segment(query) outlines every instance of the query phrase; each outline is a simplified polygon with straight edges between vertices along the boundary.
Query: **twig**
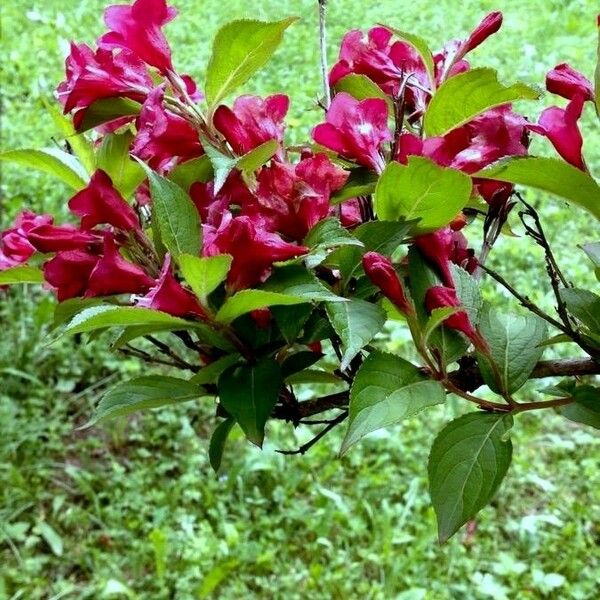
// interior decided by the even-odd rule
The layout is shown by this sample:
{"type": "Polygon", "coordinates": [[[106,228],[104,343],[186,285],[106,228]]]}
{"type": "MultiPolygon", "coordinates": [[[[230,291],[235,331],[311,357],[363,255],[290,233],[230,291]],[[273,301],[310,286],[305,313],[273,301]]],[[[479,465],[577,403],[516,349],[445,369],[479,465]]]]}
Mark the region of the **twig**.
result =
{"type": "Polygon", "coordinates": [[[147,335],[143,337],[152,344],[163,354],[169,357],[183,369],[192,370],[192,371],[197,370],[195,366],[189,363],[183,359],[172,350],[168,345],[151,335],[147,335]]]}
{"type": "Polygon", "coordinates": [[[336,426],[345,420],[348,415],[348,411],[344,411],[334,419],[330,421],[328,425],[323,429],[313,438],[295,450],[277,450],[277,452],[285,455],[304,454],[321,439],[336,426]]]}
{"type": "Polygon", "coordinates": [[[327,57],[327,41],[326,20],[327,0],[318,0],[319,10],[319,35],[320,57],[320,64],[324,98],[325,109],[328,110],[331,102],[331,92],[329,84],[327,57]]]}

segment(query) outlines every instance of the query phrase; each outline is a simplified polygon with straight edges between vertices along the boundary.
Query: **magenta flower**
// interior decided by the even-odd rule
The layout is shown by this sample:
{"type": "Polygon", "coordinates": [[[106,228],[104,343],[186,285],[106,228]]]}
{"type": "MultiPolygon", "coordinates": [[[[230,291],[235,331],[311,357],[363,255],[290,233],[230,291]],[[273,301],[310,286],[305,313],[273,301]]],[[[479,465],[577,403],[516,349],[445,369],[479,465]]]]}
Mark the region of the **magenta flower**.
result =
{"type": "Polygon", "coordinates": [[[125,231],[141,229],[138,217],[134,210],[114,187],[110,178],[103,170],[98,169],[92,176],[88,185],[69,200],[69,208],[73,213],[81,218],[81,228],[86,229],[91,229],[99,224],[108,224],[125,231]]]}
{"type": "Polygon", "coordinates": [[[584,75],[574,69],[566,63],[563,63],[558,65],[546,74],[546,87],[549,92],[556,94],[571,101],[577,95],[582,95],[586,101],[593,101],[594,97],[594,92],[592,84],[584,75]]]}
{"type": "Polygon", "coordinates": [[[71,298],[83,296],[87,288],[89,278],[98,261],[99,257],[85,250],[70,250],[57,253],[55,257],[48,261],[43,266],[43,271],[46,282],[55,289],[58,301],[61,302],[71,298]]]}
{"type": "Polygon", "coordinates": [[[27,239],[32,246],[38,251],[42,253],[46,253],[87,248],[91,246],[96,246],[102,243],[102,237],[94,232],[82,230],[70,225],[60,225],[45,224],[32,228],[27,234],[27,239]]]}
{"type": "Polygon", "coordinates": [[[71,44],[71,51],[65,62],[66,78],[57,88],[58,99],[63,105],[65,114],[74,111],[74,127],[79,128],[89,106],[97,100],[114,97],[123,97],[142,102],[153,86],[145,66],[134,54],[125,50],[115,54],[109,51],[100,49],[96,53],[86,44],[71,44]]]}
{"type": "Polygon", "coordinates": [[[256,96],[245,95],[236,99],[231,109],[223,105],[219,106],[215,112],[213,120],[215,126],[223,135],[233,150],[238,155],[246,154],[263,143],[273,139],[282,144],[285,126],[284,120],[289,107],[289,98],[281,93],[262,99],[256,96]]]}
{"type": "Polygon", "coordinates": [[[315,224],[330,214],[330,196],[343,186],[348,176],[347,172],[336,166],[323,153],[303,158],[297,165],[275,162],[262,169],[258,176],[258,185],[255,199],[243,207],[243,213],[262,221],[267,229],[278,232],[291,239],[302,240],[315,224]]]}
{"type": "Polygon", "coordinates": [[[163,104],[164,88],[161,86],[152,91],[144,103],[137,124],[138,130],[132,146],[131,152],[136,156],[148,162],[154,169],[167,170],[178,161],[182,162],[202,155],[203,151],[197,130],[188,123],[185,119],[166,110],[163,104]]]}
{"type": "Polygon", "coordinates": [[[294,258],[308,252],[308,248],[283,241],[277,234],[269,232],[256,226],[255,222],[249,216],[241,216],[233,218],[228,213],[223,219],[221,226],[215,231],[209,232],[205,229],[204,256],[212,256],[222,254],[229,254],[234,258],[227,279],[227,286],[230,292],[251,287],[266,280],[270,275],[273,263],[294,258]]]}
{"type": "Polygon", "coordinates": [[[30,211],[25,210],[16,219],[14,225],[0,234],[0,271],[9,268],[25,263],[35,253],[36,249],[29,240],[29,235],[32,230],[40,226],[49,225],[53,222],[53,218],[49,215],[38,215],[30,211]]]}
{"type": "Polygon", "coordinates": [[[137,306],[158,310],[172,315],[181,317],[193,315],[202,318],[206,316],[206,313],[194,295],[182,287],[172,274],[170,255],[166,254],[165,258],[159,278],[155,283],[148,293],[137,301],[137,306]]]}
{"type": "Polygon", "coordinates": [[[365,272],[374,285],[378,287],[387,298],[405,315],[414,315],[414,309],[411,303],[407,298],[399,277],[391,261],[386,257],[376,252],[367,252],[363,257],[362,262],[365,272]]]}
{"type": "Polygon", "coordinates": [[[107,26],[111,31],[105,34],[98,40],[100,47],[111,49],[116,48],[123,48],[129,50],[146,63],[157,68],[164,74],[173,70],[170,47],[161,29],[163,25],[171,21],[177,14],[177,10],[166,5],[166,0],[137,0],[131,5],[118,5],[110,6],[105,10],[104,19],[107,26]]]}
{"type": "Polygon", "coordinates": [[[339,93],[334,98],[327,113],[326,122],[316,126],[313,131],[313,137],[316,142],[348,159],[381,173],[386,165],[381,152],[381,145],[391,140],[392,136],[387,124],[388,114],[387,103],[382,99],[376,98],[359,101],[346,93],[339,93]]]}
{"type": "Polygon", "coordinates": [[[583,139],[577,122],[581,116],[585,99],[583,95],[577,93],[564,109],[556,106],[545,109],[542,113],[537,124],[529,124],[529,129],[548,138],[562,158],[567,162],[581,170],[588,171],[582,153],[583,139]]]}
{"type": "Polygon", "coordinates": [[[148,276],[142,268],[124,259],[120,253],[111,234],[105,233],[103,256],[99,258],[90,274],[85,295],[86,297],[111,295],[116,294],[143,294],[154,284],[154,280],[148,276]]]}

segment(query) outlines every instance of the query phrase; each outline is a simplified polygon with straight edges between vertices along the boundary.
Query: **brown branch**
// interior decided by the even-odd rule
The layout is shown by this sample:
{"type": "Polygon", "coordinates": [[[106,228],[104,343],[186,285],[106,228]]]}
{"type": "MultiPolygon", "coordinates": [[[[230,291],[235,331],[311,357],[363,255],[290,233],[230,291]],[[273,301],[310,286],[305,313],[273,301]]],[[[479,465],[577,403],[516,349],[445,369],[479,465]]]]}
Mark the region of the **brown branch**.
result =
{"type": "Polygon", "coordinates": [[[336,426],[344,421],[348,415],[348,411],[344,411],[335,418],[329,422],[327,426],[323,429],[309,441],[295,450],[277,450],[277,452],[285,455],[304,454],[336,426]]]}

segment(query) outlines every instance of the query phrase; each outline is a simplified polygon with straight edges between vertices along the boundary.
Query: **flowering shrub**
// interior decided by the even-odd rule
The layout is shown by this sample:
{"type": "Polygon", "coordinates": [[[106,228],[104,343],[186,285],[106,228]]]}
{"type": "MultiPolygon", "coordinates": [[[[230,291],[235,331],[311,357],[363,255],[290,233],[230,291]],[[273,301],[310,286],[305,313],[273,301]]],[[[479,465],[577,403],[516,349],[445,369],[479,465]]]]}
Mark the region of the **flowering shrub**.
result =
{"type": "MultiPolygon", "coordinates": [[[[112,348],[162,367],[156,373],[119,384],[105,394],[89,424],[138,410],[217,396],[217,425],[210,444],[211,464],[218,471],[229,432],[236,422],[253,444],[262,445],[269,418],[324,427],[311,442],[292,452],[302,453],[336,425],[348,421],[342,454],[367,434],[444,402],[450,392],[476,408],[446,425],[434,441],[429,460],[430,492],[444,541],[491,500],[511,463],[513,419],[526,410],[555,409],[568,419],[600,429],[600,388],[579,378],[600,373],[600,297],[591,291],[574,288],[559,268],[536,211],[515,189],[523,185],[551,193],[600,218],[600,188],[586,167],[578,121],[587,106],[600,111],[599,87],[566,63],[547,73],[546,90],[568,102],[545,109],[535,123],[513,109],[513,101],[538,99],[541,90],[522,83],[503,85],[494,69],[470,67],[470,53],[501,28],[502,14],[488,14],[466,39],[453,40],[434,54],[421,37],[384,26],[345,34],[336,64],[329,71],[323,55],[323,115],[305,144],[289,148],[285,143],[286,95],[230,97],[274,54],[293,18],[276,22],[234,21],[217,33],[202,92],[190,76],[176,72],[162,27],[177,15],[163,0],[136,0],[132,5],[109,6],[104,15],[108,31],[98,39],[97,48],[73,43],[56,96],[68,118],[54,115],[66,134],[67,150],[12,150],[1,157],[49,172],[74,189],[68,204],[75,225],[24,210],[0,240],[0,284],[42,283],[58,297],[54,326],[57,336],[113,331],[112,348]],[[515,206],[527,234],[542,247],[557,312],[549,315],[484,264],[515,206]],[[518,314],[500,312],[482,301],[478,282],[485,273],[515,296],[524,307],[518,314]],[[380,350],[377,336],[391,319],[408,328],[414,350],[403,357],[380,350]],[[564,375],[563,382],[544,390],[548,399],[530,402],[517,393],[529,379],[564,375]],[[540,360],[547,345],[574,342],[582,356],[566,360],[540,360]],[[528,149],[531,136],[546,137],[560,158],[531,157],[528,149]],[[330,394],[300,401],[296,393],[303,384],[330,386],[330,394]],[[481,250],[475,253],[462,232],[467,227],[481,230],[481,250]],[[306,420],[328,411],[329,420],[306,420]],[[145,338],[154,351],[134,345],[145,338]],[[182,373],[165,375],[164,365],[182,373]],[[474,395],[485,384],[491,393],[474,395]]],[[[592,269],[600,272],[600,243],[582,239],[592,269]]]]}

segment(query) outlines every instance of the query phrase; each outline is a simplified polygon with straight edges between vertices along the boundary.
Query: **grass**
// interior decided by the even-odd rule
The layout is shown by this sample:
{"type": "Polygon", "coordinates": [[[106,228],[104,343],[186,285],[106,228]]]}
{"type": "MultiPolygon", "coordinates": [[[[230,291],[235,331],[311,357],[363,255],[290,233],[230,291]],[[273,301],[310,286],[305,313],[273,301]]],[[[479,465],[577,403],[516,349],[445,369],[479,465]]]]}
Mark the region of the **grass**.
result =
{"type": "MultiPolygon", "coordinates": [[[[141,366],[105,352],[99,343],[64,342],[48,347],[45,343],[54,301],[35,290],[7,293],[0,304],[0,439],[0,599],[75,598],[287,598],[373,598],[410,600],[464,598],[597,598],[600,563],[600,439],[595,432],[568,423],[553,414],[521,415],[515,428],[515,458],[494,505],[482,511],[475,531],[460,534],[443,547],[436,545],[434,515],[427,502],[426,457],[436,431],[460,409],[453,404],[368,438],[341,460],[336,458],[342,432],[335,432],[304,457],[283,457],[274,451],[306,441],[311,432],[272,425],[264,452],[251,448],[238,436],[227,450],[226,476],[215,477],[206,460],[207,439],[214,425],[213,407],[187,405],[142,415],[101,428],[76,430],[111,379],[139,374],[141,366]]],[[[55,132],[41,105],[62,75],[62,58],[69,38],[91,42],[101,32],[100,12],[106,1],[20,0],[3,8],[3,148],[49,145],[55,132]]],[[[169,27],[177,66],[201,78],[214,33],[225,20],[245,16],[276,19],[294,13],[304,17],[286,36],[285,45],[266,70],[248,85],[247,92],[264,93],[286,90],[292,97],[291,138],[302,139],[317,116],[312,106],[319,89],[315,1],[287,0],[248,9],[248,1],[178,0],[182,16],[169,27]]],[[[596,3],[591,0],[505,0],[506,30],[477,52],[473,63],[497,66],[504,77],[540,83],[546,70],[564,59],[591,75],[593,67],[596,3]]],[[[346,29],[383,22],[423,34],[435,47],[449,37],[463,34],[496,3],[475,0],[426,2],[332,0],[331,4],[331,54],[346,29]]],[[[587,216],[553,199],[533,197],[541,209],[559,256],[571,279],[592,287],[592,275],[571,241],[591,241],[595,232],[587,216]]],[[[6,221],[24,206],[60,210],[69,193],[44,176],[3,165],[3,212],[0,221],[6,221]]],[[[538,254],[525,239],[501,242],[492,264],[540,300],[549,304],[538,254]]],[[[588,113],[586,155],[590,166],[600,168],[597,124],[588,113]]]]}

